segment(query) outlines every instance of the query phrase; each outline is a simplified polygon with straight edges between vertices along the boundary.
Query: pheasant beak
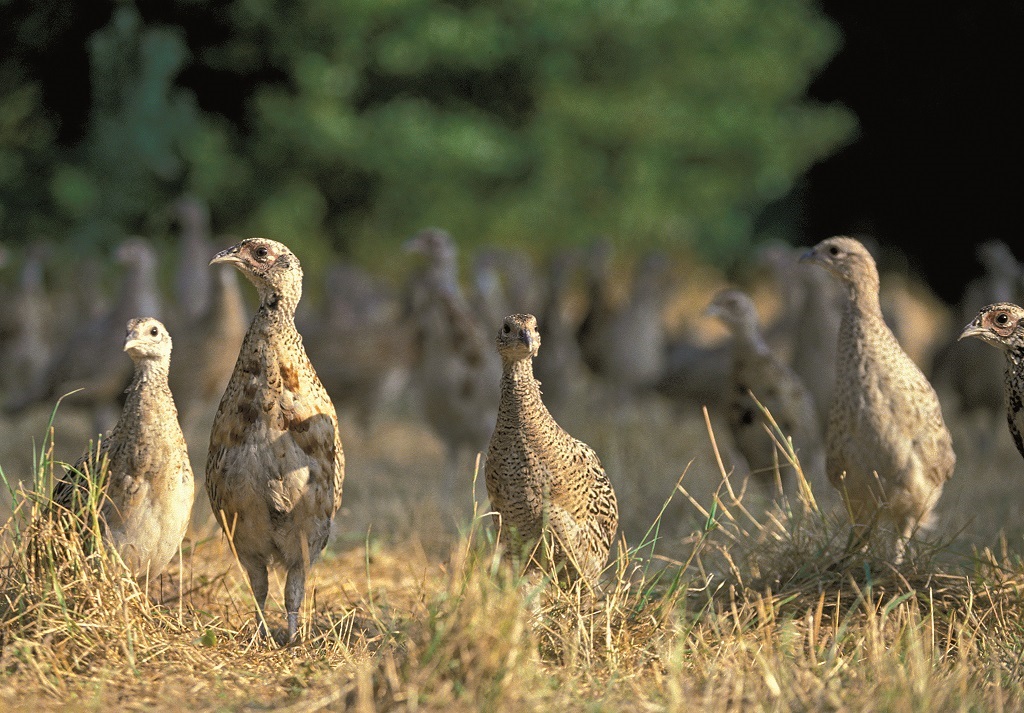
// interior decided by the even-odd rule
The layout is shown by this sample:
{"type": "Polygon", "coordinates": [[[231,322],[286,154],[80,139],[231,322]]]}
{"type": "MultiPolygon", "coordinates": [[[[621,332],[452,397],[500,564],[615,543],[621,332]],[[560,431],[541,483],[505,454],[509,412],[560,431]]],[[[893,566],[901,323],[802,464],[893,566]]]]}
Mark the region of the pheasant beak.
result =
{"type": "Polygon", "coordinates": [[[534,348],[534,341],[531,333],[528,330],[524,329],[520,331],[519,338],[522,343],[532,352],[534,348]]]}
{"type": "Polygon", "coordinates": [[[986,333],[986,329],[976,322],[972,322],[965,327],[957,339],[957,342],[967,337],[982,337],[986,333]]]}
{"type": "Polygon", "coordinates": [[[141,345],[141,341],[136,330],[132,330],[127,333],[124,344],[123,351],[127,352],[141,345]]]}
{"type": "Polygon", "coordinates": [[[239,250],[238,246],[232,246],[216,254],[208,265],[221,264],[242,265],[244,262],[238,254],[239,250]]]}

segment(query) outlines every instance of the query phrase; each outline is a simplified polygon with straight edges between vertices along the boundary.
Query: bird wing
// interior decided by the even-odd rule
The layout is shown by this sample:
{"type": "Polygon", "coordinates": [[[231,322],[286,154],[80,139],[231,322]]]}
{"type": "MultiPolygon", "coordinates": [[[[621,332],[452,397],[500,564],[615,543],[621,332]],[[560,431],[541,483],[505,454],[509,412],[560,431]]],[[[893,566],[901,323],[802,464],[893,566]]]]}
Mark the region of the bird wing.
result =
{"type": "Polygon", "coordinates": [[[344,455],[339,434],[337,417],[333,404],[307,359],[303,369],[305,378],[290,375],[290,370],[296,368],[282,363],[282,373],[286,387],[280,401],[280,421],[278,425],[283,437],[288,438],[303,452],[310,462],[310,478],[316,487],[317,508],[333,516],[341,502],[344,473],[344,455]]]}
{"type": "MultiPolygon", "coordinates": [[[[106,479],[110,465],[111,438],[105,436],[96,444],[89,447],[71,467],[65,469],[62,475],[54,484],[51,496],[52,504],[79,514],[86,504],[93,485],[100,478],[106,479]]],[[[105,481],[102,486],[106,488],[105,481]]]]}

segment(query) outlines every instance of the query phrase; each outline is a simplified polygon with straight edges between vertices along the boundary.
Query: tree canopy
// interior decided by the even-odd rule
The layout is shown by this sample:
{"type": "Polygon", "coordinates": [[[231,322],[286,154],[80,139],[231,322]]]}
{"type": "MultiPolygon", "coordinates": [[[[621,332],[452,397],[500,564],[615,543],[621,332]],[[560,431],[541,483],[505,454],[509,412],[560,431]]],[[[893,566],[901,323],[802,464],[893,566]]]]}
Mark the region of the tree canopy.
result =
{"type": "Polygon", "coordinates": [[[60,35],[53,29],[55,13],[71,28],[75,19],[57,13],[58,2],[9,4],[8,47],[0,63],[0,240],[19,240],[40,233],[82,244],[103,244],[157,227],[164,207],[183,190],[209,200],[220,230],[273,237],[312,252],[325,247],[368,256],[381,256],[421,226],[442,225],[468,244],[489,242],[533,246],[580,242],[601,233],[623,242],[680,244],[727,258],[751,243],[755,218],[764,207],[788,195],[808,168],[853,138],[857,121],[844,107],[810,102],[805,89],[840,46],[837,28],[808,0],[297,0],[239,0],[211,3],[177,0],[162,10],[118,2],[87,37],[88,87],[80,114],[60,113],[48,99],[60,74],[40,72],[60,35]]]}

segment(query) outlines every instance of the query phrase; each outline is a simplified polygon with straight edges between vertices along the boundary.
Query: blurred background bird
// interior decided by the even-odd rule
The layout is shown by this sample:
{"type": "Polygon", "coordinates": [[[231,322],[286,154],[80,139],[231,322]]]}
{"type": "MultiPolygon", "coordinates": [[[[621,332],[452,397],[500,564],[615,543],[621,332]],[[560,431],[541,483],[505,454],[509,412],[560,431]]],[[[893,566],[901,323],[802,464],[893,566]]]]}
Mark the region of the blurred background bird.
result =
{"type": "Polygon", "coordinates": [[[471,483],[475,455],[485,452],[495,421],[500,390],[501,362],[492,346],[491,332],[468,302],[459,279],[456,246],[449,232],[436,228],[426,228],[413,235],[405,245],[406,251],[421,256],[425,262],[409,283],[409,314],[415,339],[413,371],[411,385],[416,391],[420,408],[426,422],[445,445],[448,458],[448,471],[442,489],[448,498],[454,498],[458,487],[471,483]]]}
{"type": "Polygon", "coordinates": [[[119,353],[120,338],[129,319],[140,316],[161,318],[163,301],[157,280],[157,254],[151,243],[143,238],[135,237],[122,242],[115,251],[114,258],[123,269],[120,289],[111,306],[102,314],[78,326],[60,339],[45,367],[34,380],[10,395],[5,408],[9,414],[17,415],[34,406],[42,406],[49,410],[58,398],[66,396],[67,405],[87,407],[93,411],[95,432],[101,433],[109,429],[117,418],[124,390],[131,376],[132,366],[119,353]]]}

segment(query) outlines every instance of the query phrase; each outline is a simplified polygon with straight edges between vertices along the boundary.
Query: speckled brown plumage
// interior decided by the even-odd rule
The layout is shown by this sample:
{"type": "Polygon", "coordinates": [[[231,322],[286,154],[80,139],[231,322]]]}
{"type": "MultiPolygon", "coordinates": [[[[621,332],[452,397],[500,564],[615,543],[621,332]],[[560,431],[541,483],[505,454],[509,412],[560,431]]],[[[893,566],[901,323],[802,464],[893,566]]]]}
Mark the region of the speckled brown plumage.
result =
{"type": "Polygon", "coordinates": [[[535,316],[517,313],[505,318],[497,337],[497,348],[502,360],[501,395],[495,428],[489,444],[485,472],[486,485],[498,529],[513,554],[521,554],[523,546],[550,538],[551,548],[544,560],[562,571],[570,580],[580,578],[593,587],[606,564],[618,523],[618,509],[614,490],[597,455],[588,445],[571,436],[558,425],[543,403],[539,384],[533,375],[532,361],[541,346],[535,316]]]}
{"type": "Polygon", "coordinates": [[[334,516],[341,503],[344,472],[344,458],[335,409],[306,354],[293,319],[301,295],[302,271],[298,258],[281,242],[251,237],[217,254],[210,264],[232,264],[258,288],[260,304],[247,333],[212,427],[206,470],[206,486],[212,510],[231,537],[241,563],[246,569],[258,606],[263,612],[268,589],[268,566],[277,563],[286,569],[285,599],[289,639],[295,638],[308,570],[327,544],[334,516]]]}
{"type": "Polygon", "coordinates": [[[112,543],[135,576],[143,580],[157,576],[177,553],[188,524],[194,497],[194,479],[174,402],[168,385],[171,339],[163,325],[154,318],[137,318],[129,321],[123,347],[136,365],[120,417],[111,431],[81,457],[72,470],[68,470],[54,486],[52,498],[55,504],[70,511],[80,512],[86,500],[90,478],[101,477],[103,463],[107,466],[103,500],[100,508],[104,537],[112,543]]]}
{"type": "MultiPolygon", "coordinates": [[[[981,440],[987,440],[993,424],[997,424],[1004,410],[1005,394],[1005,382],[1003,376],[1003,355],[978,340],[962,341],[954,331],[943,349],[937,353],[933,366],[933,380],[940,393],[949,396],[949,401],[962,414],[976,413],[981,415],[982,427],[981,440]]],[[[1022,292],[1024,267],[1006,243],[1000,240],[988,240],[979,245],[976,250],[977,261],[985,268],[983,274],[967,283],[955,308],[953,328],[958,330],[975,319],[981,307],[1004,303],[1018,304],[1024,296],[1022,292]]]]}
{"type": "Polygon", "coordinates": [[[784,455],[777,453],[778,446],[765,427],[772,429],[769,419],[763,414],[751,394],[767,409],[784,435],[792,439],[805,474],[811,480],[824,476],[824,453],[821,426],[812,395],[793,370],[771,350],[762,332],[753,300],[739,289],[729,288],[719,291],[708,305],[707,313],[721,320],[733,334],[727,401],[727,422],[737,447],[747,462],[753,478],[761,484],[766,494],[775,495],[775,465],[777,461],[784,493],[794,494],[795,476],[784,455]]]}
{"type": "Polygon", "coordinates": [[[833,237],[820,242],[800,259],[822,266],[844,283],[848,299],[841,323],[837,351],[837,383],[826,431],[826,468],[830,480],[846,500],[856,533],[864,533],[879,512],[893,522],[898,538],[896,560],[900,561],[905,543],[917,528],[927,526],[945,483],[953,474],[956,458],[936,393],[924,375],[901,347],[884,320],[879,300],[879,276],[873,257],[859,241],[846,237],[833,237]]]}
{"type": "Polygon", "coordinates": [[[1024,458],[1024,308],[1013,303],[1002,302],[989,305],[981,309],[975,319],[963,329],[958,339],[974,337],[1002,351],[1005,357],[1004,384],[1004,400],[1009,430],[1020,453],[1024,458]]]}

